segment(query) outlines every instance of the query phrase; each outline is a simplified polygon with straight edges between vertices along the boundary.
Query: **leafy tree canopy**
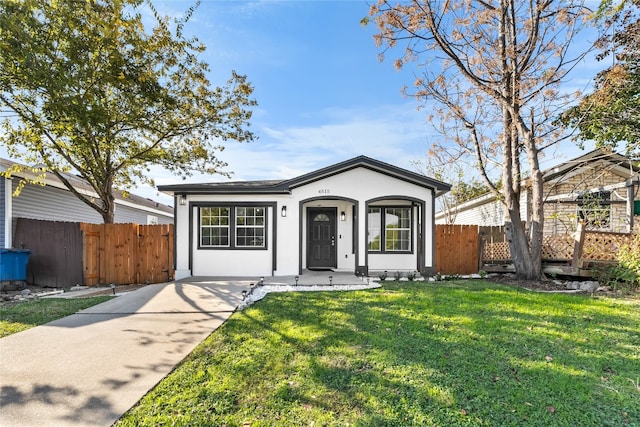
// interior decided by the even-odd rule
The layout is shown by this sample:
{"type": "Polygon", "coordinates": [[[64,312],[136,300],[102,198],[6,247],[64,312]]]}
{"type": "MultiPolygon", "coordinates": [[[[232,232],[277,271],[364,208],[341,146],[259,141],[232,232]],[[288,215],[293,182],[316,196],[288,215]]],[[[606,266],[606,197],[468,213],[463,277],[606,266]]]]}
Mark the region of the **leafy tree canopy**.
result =
{"type": "MultiPolygon", "coordinates": [[[[137,182],[153,183],[147,174],[150,164],[159,165],[183,177],[195,172],[216,173],[225,165],[215,155],[225,140],[250,141],[255,137],[247,128],[255,102],[251,97],[253,89],[245,77],[232,72],[225,86],[213,87],[207,77],[209,66],[198,57],[206,48],[196,39],[183,37],[183,27],[198,5],[188,10],[183,20],[170,22],[169,18],[159,16],[152,4],[141,0],[57,0],[0,1],[0,105],[4,114],[2,140],[11,155],[26,162],[45,165],[43,170],[54,174],[78,197],[102,215],[105,222],[113,222],[113,188],[125,189],[137,182]],[[98,198],[79,193],[65,178],[64,171],[72,171],[88,181],[98,198]],[[151,10],[155,20],[153,28],[147,31],[143,24],[143,10],[151,10]]],[[[5,172],[5,176],[16,173],[20,167],[5,172]]]]}
{"type": "Polygon", "coordinates": [[[575,127],[580,131],[577,137],[581,140],[594,140],[598,147],[609,147],[614,149],[621,144],[625,144],[627,156],[640,158],[640,0],[627,0],[617,4],[610,0],[603,0],[598,11],[594,17],[604,28],[602,36],[597,41],[596,46],[600,51],[597,60],[614,59],[614,64],[597,74],[595,78],[595,88],[593,92],[583,97],[579,103],[562,114],[561,121],[566,125],[575,127]]]}

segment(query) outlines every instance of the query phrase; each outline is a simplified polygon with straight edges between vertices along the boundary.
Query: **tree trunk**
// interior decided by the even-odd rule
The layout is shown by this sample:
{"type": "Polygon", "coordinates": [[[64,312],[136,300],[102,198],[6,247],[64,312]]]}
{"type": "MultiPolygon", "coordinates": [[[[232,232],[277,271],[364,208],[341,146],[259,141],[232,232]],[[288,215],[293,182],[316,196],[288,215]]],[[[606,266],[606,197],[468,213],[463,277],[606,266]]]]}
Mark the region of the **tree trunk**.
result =
{"type": "Polygon", "coordinates": [[[106,224],[113,224],[115,217],[115,200],[112,193],[110,192],[101,195],[102,208],[100,212],[103,218],[103,222],[106,224]]]}
{"type": "Polygon", "coordinates": [[[114,222],[114,210],[113,208],[107,211],[103,210],[101,213],[103,218],[103,222],[106,224],[113,224],[114,222]]]}
{"type": "Polygon", "coordinates": [[[531,190],[531,200],[532,198],[530,217],[528,222],[529,232],[528,239],[529,243],[531,270],[528,279],[540,279],[542,276],[542,252],[543,240],[544,218],[544,193],[542,173],[540,169],[538,158],[538,153],[532,133],[527,129],[526,133],[525,144],[529,163],[531,190]]]}

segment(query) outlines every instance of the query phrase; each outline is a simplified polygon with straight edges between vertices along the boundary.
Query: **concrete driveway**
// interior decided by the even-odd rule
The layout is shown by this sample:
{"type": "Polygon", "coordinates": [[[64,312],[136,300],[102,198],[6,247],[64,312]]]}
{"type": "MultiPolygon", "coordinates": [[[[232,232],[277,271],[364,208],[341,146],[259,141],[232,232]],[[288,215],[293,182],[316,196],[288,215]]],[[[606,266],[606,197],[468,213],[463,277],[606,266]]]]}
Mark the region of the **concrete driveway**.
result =
{"type": "Polygon", "coordinates": [[[241,290],[248,290],[251,280],[236,279],[199,279],[147,286],[68,317],[0,339],[0,426],[110,426],[166,375],[205,338],[230,316],[242,299],[241,290]]]}

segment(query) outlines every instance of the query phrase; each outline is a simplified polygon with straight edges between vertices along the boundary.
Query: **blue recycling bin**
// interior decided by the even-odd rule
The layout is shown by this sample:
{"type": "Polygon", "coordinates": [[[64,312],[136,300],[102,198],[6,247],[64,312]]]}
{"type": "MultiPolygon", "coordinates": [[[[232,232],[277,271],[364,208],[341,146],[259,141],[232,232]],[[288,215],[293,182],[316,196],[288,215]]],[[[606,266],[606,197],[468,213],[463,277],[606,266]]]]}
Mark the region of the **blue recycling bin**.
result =
{"type": "Polygon", "coordinates": [[[25,249],[0,249],[0,282],[7,281],[27,281],[27,270],[28,258],[31,253],[31,250],[25,249]]]}

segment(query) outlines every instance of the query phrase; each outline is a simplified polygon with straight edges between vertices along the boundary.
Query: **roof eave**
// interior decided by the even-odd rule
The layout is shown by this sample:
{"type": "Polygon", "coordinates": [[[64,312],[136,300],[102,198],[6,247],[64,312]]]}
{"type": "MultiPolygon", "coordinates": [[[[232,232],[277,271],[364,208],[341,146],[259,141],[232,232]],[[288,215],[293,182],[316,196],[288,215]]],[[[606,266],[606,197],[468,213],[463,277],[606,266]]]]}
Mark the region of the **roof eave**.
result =
{"type": "Polygon", "coordinates": [[[290,191],[286,189],[262,189],[232,188],[234,187],[218,188],[195,187],[189,186],[157,186],[158,191],[162,192],[169,195],[181,194],[196,195],[210,195],[233,194],[259,195],[270,194],[290,194],[290,191]]]}

